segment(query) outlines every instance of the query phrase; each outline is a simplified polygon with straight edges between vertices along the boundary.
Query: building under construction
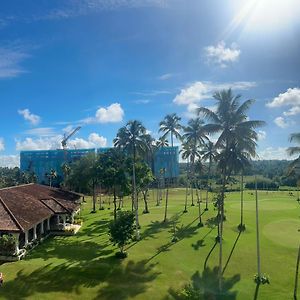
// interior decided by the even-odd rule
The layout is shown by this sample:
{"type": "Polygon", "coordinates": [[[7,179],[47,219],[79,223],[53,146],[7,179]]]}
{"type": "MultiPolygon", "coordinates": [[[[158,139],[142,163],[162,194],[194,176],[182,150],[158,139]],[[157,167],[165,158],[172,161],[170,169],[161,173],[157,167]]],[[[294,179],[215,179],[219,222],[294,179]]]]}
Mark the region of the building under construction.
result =
{"type": "MultiPolygon", "coordinates": [[[[44,184],[48,184],[47,174],[50,174],[51,170],[55,171],[57,175],[57,182],[61,182],[63,178],[62,166],[65,162],[69,164],[90,153],[102,153],[108,150],[110,148],[99,148],[97,149],[93,148],[91,149],[69,149],[47,150],[23,151],[20,152],[20,169],[24,172],[33,172],[37,177],[37,182],[44,184]]],[[[153,174],[157,177],[164,177],[165,179],[176,178],[179,174],[179,158],[178,147],[164,147],[157,150],[154,155],[154,159],[152,168],[153,174]]]]}

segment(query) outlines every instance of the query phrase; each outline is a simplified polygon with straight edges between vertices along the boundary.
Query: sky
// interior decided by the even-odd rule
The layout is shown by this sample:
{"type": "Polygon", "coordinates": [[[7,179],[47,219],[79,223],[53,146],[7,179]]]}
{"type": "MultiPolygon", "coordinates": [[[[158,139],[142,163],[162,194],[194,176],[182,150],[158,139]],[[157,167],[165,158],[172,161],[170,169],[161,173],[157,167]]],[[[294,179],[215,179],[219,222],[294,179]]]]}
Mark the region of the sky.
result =
{"type": "Polygon", "coordinates": [[[158,123],[169,113],[178,113],[184,126],[195,115],[195,109],[200,106],[214,108],[215,102],[212,96],[218,90],[231,88],[235,94],[242,94],[241,100],[256,99],[249,112],[249,119],[265,120],[266,126],[258,129],[259,138],[257,151],[260,159],[287,159],[286,148],[290,146],[289,134],[300,131],[300,8],[297,0],[191,0],[187,1],[169,0],[12,0],[0,2],[0,97],[1,101],[0,136],[0,166],[14,166],[19,164],[20,150],[58,149],[64,133],[68,133],[78,125],[82,128],[69,140],[68,147],[73,149],[111,146],[118,129],[130,120],[139,119],[156,139],[160,136],[158,123]]]}

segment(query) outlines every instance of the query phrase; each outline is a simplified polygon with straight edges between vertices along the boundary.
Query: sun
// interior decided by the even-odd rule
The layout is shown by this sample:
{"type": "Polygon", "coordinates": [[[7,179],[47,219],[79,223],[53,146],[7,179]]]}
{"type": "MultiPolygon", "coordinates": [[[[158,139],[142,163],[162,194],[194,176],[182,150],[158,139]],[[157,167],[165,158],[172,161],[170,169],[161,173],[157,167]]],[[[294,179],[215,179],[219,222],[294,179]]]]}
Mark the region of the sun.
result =
{"type": "Polygon", "coordinates": [[[295,26],[295,24],[299,24],[300,16],[300,0],[238,0],[240,1],[235,0],[231,2],[238,10],[233,19],[226,30],[226,34],[229,34],[241,27],[246,31],[263,31],[261,32],[270,31],[278,31],[295,26]]]}

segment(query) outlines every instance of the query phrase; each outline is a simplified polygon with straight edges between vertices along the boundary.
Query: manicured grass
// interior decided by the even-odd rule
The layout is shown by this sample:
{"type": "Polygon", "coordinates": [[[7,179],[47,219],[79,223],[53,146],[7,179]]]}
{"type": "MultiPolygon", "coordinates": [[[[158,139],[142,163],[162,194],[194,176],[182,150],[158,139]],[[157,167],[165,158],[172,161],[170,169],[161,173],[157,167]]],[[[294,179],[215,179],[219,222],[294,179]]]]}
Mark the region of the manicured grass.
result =
{"type": "MultiPolygon", "coordinates": [[[[149,202],[150,214],[140,215],[142,241],[128,245],[128,259],[120,260],[114,257],[115,247],[111,245],[107,232],[107,225],[112,216],[112,211],[107,208],[92,215],[90,198],[83,206],[82,216],[85,224],[76,236],[50,238],[31,252],[24,261],[0,265],[0,270],[5,276],[5,284],[0,290],[0,299],[117,299],[168,299],[170,289],[178,290],[198,271],[205,285],[213,289],[217,288],[216,276],[213,270],[218,263],[218,244],[213,249],[217,230],[209,220],[217,213],[210,202],[208,211],[203,213],[204,227],[198,228],[198,206],[188,207],[188,213],[183,214],[184,198],[184,189],[173,189],[170,194],[168,221],[163,224],[164,203],[157,207],[151,191],[149,202]],[[178,241],[172,244],[174,223],[176,225],[178,241]],[[206,260],[209,270],[203,274],[203,267],[206,260]]],[[[260,191],[259,195],[260,201],[260,224],[262,272],[269,275],[272,284],[260,286],[258,299],[270,299],[275,300],[292,299],[300,223],[299,214],[299,205],[294,197],[285,192],[272,192],[260,191]]],[[[227,193],[225,209],[227,219],[224,230],[224,277],[233,294],[225,298],[242,300],[253,299],[255,288],[253,277],[256,272],[256,248],[254,196],[250,191],[245,191],[245,215],[246,231],[239,235],[236,228],[239,223],[239,193],[227,193]]],[[[131,207],[130,200],[126,198],[124,210],[131,207]]],[[[140,212],[144,203],[140,200],[140,212]]]]}

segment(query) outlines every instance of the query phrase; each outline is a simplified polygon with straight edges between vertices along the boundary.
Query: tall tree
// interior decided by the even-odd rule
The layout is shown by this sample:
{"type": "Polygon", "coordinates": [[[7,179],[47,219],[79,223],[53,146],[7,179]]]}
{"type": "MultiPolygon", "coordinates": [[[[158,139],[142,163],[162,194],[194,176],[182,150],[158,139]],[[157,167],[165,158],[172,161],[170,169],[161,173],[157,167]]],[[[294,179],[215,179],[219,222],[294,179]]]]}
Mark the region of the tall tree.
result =
{"type": "Polygon", "coordinates": [[[191,152],[190,159],[191,174],[192,182],[192,190],[191,188],[192,196],[192,206],[194,206],[193,197],[193,189],[195,185],[195,159],[200,158],[201,154],[200,150],[208,139],[208,138],[205,131],[203,126],[204,122],[199,118],[194,118],[196,119],[190,119],[188,122],[188,126],[184,127],[184,133],[182,137],[183,140],[187,142],[187,143],[190,147],[191,152]]]}
{"type": "Polygon", "coordinates": [[[208,174],[206,190],[206,204],[205,211],[209,210],[208,209],[208,192],[212,190],[211,187],[211,172],[213,160],[214,162],[218,154],[217,150],[213,142],[209,140],[203,145],[203,149],[201,152],[203,162],[204,161],[208,161],[208,174]]]}
{"type": "Polygon", "coordinates": [[[101,179],[102,185],[107,189],[111,190],[113,195],[114,213],[114,219],[116,219],[117,213],[117,197],[121,198],[129,194],[130,186],[130,163],[129,159],[125,156],[124,152],[119,149],[113,148],[104,153],[100,154],[98,160],[98,169],[101,179]]]}
{"type": "MultiPolygon", "coordinates": [[[[163,134],[162,138],[166,138],[166,136],[170,134],[171,146],[174,147],[174,137],[178,139],[182,138],[181,137],[180,131],[182,127],[180,123],[181,118],[175,113],[173,113],[165,116],[164,120],[159,123],[159,132],[162,132],[163,134]]],[[[168,188],[172,181],[174,180],[173,175],[175,176],[175,174],[173,174],[173,168],[172,159],[171,157],[170,163],[168,175],[169,175],[169,182],[167,186],[166,194],[164,222],[167,220],[168,200],[168,196],[169,192],[168,188]]]]}
{"type": "Polygon", "coordinates": [[[139,153],[144,153],[146,148],[145,138],[146,130],[142,123],[136,120],[128,122],[124,127],[120,128],[114,141],[114,146],[117,147],[122,148],[129,153],[132,157],[132,183],[133,191],[132,189],[133,199],[133,204],[135,212],[136,228],[136,238],[140,239],[139,227],[138,210],[138,203],[136,187],[136,181],[135,166],[137,157],[139,153]]]}
{"type": "Polygon", "coordinates": [[[255,151],[257,138],[256,128],[264,125],[264,121],[252,120],[248,120],[247,112],[255,100],[247,100],[240,105],[240,95],[235,96],[230,89],[217,92],[213,96],[217,103],[217,107],[215,111],[202,107],[198,108],[198,113],[202,115],[212,123],[205,125],[205,129],[211,134],[216,133],[220,134],[215,145],[220,151],[220,159],[218,164],[221,174],[222,181],[221,198],[219,202],[220,209],[219,250],[219,289],[222,290],[223,254],[223,241],[222,243],[223,233],[224,207],[224,199],[226,183],[233,169],[232,166],[232,160],[230,161],[231,154],[233,147],[237,147],[248,153],[252,158],[256,155],[255,151]]]}
{"type": "Polygon", "coordinates": [[[188,190],[190,185],[191,180],[190,163],[190,159],[191,153],[192,151],[189,143],[187,142],[183,142],[182,144],[182,148],[180,151],[182,158],[186,160],[186,191],[185,198],[184,211],[182,212],[186,213],[187,211],[187,210],[188,190]]]}

